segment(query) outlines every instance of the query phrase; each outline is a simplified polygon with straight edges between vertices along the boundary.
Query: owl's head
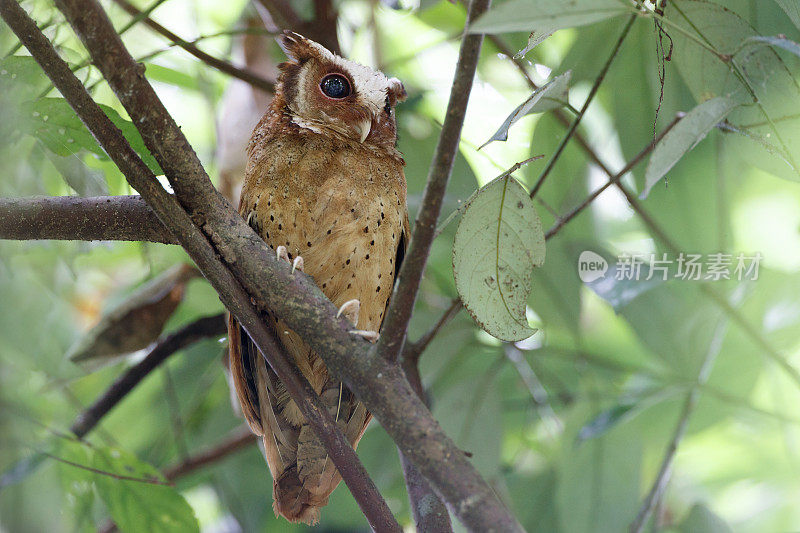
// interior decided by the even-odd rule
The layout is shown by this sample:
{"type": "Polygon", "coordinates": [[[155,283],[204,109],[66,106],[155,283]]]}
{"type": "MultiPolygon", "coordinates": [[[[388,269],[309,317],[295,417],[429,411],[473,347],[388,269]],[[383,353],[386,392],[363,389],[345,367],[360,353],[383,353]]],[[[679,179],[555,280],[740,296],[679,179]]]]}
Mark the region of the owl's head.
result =
{"type": "Polygon", "coordinates": [[[394,146],[396,139],[395,105],[407,97],[402,82],[395,78],[387,78],[383,73],[337,56],[319,44],[293,32],[286,31],[277,40],[290,60],[279,65],[281,72],[276,94],[294,123],[303,128],[325,134],[330,134],[366,144],[381,146],[394,146]]]}

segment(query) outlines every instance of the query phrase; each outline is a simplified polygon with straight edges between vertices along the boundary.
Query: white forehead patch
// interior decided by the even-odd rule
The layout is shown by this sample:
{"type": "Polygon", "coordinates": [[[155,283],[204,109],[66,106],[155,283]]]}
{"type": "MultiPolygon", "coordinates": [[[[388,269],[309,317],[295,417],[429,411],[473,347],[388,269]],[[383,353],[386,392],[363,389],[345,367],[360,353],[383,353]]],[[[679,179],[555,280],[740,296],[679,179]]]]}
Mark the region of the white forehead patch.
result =
{"type": "Polygon", "coordinates": [[[392,85],[399,84],[399,80],[387,78],[384,74],[371,68],[346,59],[334,54],[316,42],[310,40],[306,42],[317,51],[321,60],[330,62],[339,67],[352,77],[356,94],[359,102],[368,107],[373,114],[378,115],[384,107],[388,90],[392,85]]]}

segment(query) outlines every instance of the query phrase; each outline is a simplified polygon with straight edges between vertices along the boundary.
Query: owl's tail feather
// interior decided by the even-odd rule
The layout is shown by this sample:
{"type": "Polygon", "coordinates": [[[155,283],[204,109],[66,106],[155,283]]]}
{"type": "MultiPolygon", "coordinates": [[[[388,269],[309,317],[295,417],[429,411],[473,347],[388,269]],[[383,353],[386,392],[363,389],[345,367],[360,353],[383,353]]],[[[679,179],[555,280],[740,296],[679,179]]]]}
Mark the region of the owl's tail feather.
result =
{"type": "Polygon", "coordinates": [[[285,470],[273,484],[273,508],[276,514],[283,517],[292,522],[302,522],[309,525],[315,525],[319,520],[321,507],[327,506],[329,493],[321,497],[310,492],[304,487],[298,475],[296,463],[285,470]]]}

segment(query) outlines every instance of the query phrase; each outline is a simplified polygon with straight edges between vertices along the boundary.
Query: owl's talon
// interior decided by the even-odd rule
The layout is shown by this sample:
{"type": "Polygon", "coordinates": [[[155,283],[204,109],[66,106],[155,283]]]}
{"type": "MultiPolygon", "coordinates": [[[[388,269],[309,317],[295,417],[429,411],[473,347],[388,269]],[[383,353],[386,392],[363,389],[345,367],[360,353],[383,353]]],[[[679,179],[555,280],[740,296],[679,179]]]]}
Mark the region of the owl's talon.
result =
{"type": "Polygon", "coordinates": [[[367,330],[350,330],[349,333],[355,335],[361,336],[362,337],[373,344],[377,342],[379,338],[379,333],[375,331],[367,330]]]}
{"type": "Polygon", "coordinates": [[[287,262],[290,262],[287,249],[286,247],[281,245],[276,248],[276,256],[277,260],[283,260],[287,262]]]}
{"type": "Polygon", "coordinates": [[[337,313],[337,318],[343,315],[353,326],[357,326],[359,316],[360,308],[360,301],[357,299],[352,299],[342,304],[337,313]]]}
{"type": "Polygon", "coordinates": [[[292,269],[291,273],[294,274],[296,270],[301,271],[301,273],[304,269],[304,261],[302,257],[298,255],[293,261],[292,264],[292,269]]]}

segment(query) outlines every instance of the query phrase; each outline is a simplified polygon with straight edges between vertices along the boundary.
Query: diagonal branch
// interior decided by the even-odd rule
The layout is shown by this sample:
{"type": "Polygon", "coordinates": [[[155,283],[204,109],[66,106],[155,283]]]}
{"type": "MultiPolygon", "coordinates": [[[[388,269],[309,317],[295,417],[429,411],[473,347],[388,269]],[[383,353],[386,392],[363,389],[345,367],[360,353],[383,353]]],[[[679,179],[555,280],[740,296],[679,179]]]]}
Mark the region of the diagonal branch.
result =
{"type": "MultiPolygon", "coordinates": [[[[218,254],[176,200],[161,187],[153,174],[132,149],[122,134],[94,102],[86,90],[35,24],[15,0],[0,0],[0,15],[25,45],[48,76],[132,185],[139,191],[164,225],[170,229],[217,291],[223,303],[239,321],[263,354],[281,354],[275,340],[251,302],[249,296],[219,258],[218,254]]],[[[283,357],[278,356],[270,360],[271,365],[306,418],[320,437],[334,463],[372,526],[387,531],[399,531],[399,526],[351,447],[309,383],[296,368],[283,357]]],[[[195,157],[182,135],[164,143],[187,147],[188,152],[178,164],[195,157]]],[[[106,24],[104,28],[120,41],[102,10],[95,4],[106,24]]],[[[83,18],[89,12],[84,1],[79,10],[78,17],[83,18]]],[[[159,123],[164,124],[174,123],[168,115],[159,123]]],[[[134,62],[132,71],[135,77],[141,74],[134,62]]]]}
{"type": "Polygon", "coordinates": [[[193,43],[183,39],[148,16],[126,0],[112,0],[136,20],[140,20],[147,26],[204,63],[223,73],[243,81],[257,88],[270,93],[274,92],[274,83],[265,79],[258,74],[246,68],[236,66],[228,62],[215,57],[203,51],[193,43]]]}
{"type": "Polygon", "coordinates": [[[459,145],[461,132],[483,40],[483,34],[471,34],[467,32],[471,23],[489,8],[492,0],[472,0],[469,5],[459,56],[444,122],[434,154],[420,208],[415,223],[411,241],[399,273],[397,282],[386,315],[377,349],[379,355],[390,361],[395,361],[399,357],[436,230],[436,225],[459,145]]]}
{"type": "Polygon", "coordinates": [[[565,135],[535,184],[530,193],[530,197],[534,198],[544,183],[560,157],[569,141],[575,133],[583,117],[594,98],[612,63],[617,56],[622,45],[629,33],[638,15],[633,13],[626,24],[605,64],[596,78],[594,83],[580,110],[570,125],[565,135]]]}
{"type": "Polygon", "coordinates": [[[91,241],[100,240],[145,241],[169,244],[178,244],[173,236],[161,223],[141,196],[116,196],[84,198],[68,196],[69,197],[7,198],[0,199],[0,239],[19,240],[76,240],[91,241]]]}
{"type": "MultiPolygon", "coordinates": [[[[331,373],[339,378],[365,403],[405,454],[412,461],[469,529],[488,531],[522,531],[520,526],[465,456],[446,435],[411,388],[398,367],[377,356],[368,343],[349,334],[350,324],[343,318],[335,319],[336,309],[307,275],[292,273],[215,190],[186,139],[142,75],[141,69],[127,52],[102,9],[94,0],[58,0],[58,4],[89,50],[94,61],[120,99],[173,186],[182,205],[164,191],[126,143],[118,130],[109,122],[15,0],[0,0],[3,15],[59,88],[136,189],[140,192],[164,225],[172,231],[219,294],[224,304],[239,320],[264,354],[275,344],[249,299],[268,306],[320,354],[331,373]]],[[[285,359],[269,361],[331,453],[333,444],[344,439],[303,377],[285,359]]],[[[355,460],[351,466],[335,458],[334,462],[350,488],[353,479],[348,477],[347,467],[364,469],[350,449],[340,451],[355,460]]]]}

